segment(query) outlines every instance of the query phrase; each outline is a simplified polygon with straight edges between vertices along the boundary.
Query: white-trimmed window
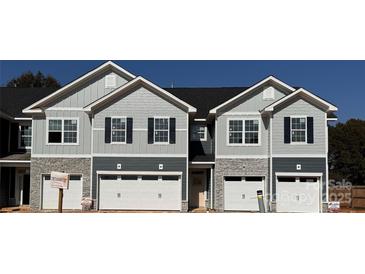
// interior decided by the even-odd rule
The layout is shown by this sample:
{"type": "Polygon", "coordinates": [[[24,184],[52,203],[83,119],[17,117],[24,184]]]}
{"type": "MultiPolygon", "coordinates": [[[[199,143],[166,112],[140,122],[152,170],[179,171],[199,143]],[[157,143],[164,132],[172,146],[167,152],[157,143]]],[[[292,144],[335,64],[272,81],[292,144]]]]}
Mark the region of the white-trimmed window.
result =
{"type": "Polygon", "coordinates": [[[31,125],[20,125],[19,128],[19,148],[31,148],[32,138],[32,129],[31,125]]]}
{"type": "Polygon", "coordinates": [[[116,75],[110,74],[112,75],[107,75],[105,78],[105,88],[115,88],[116,86],[116,75]]]}
{"type": "Polygon", "coordinates": [[[114,117],[112,118],[111,119],[111,142],[114,143],[126,143],[126,118],[124,117],[114,117]]]}
{"type": "Polygon", "coordinates": [[[78,144],[78,137],[79,127],[78,118],[61,118],[63,119],[55,118],[48,118],[48,127],[47,138],[48,144],[78,144]]]}
{"type": "Polygon", "coordinates": [[[291,142],[294,143],[306,143],[307,130],[306,123],[306,117],[291,117],[291,142]]]}
{"type": "Polygon", "coordinates": [[[260,145],[260,124],[259,119],[229,119],[228,122],[228,144],[233,145],[260,145]]]}
{"type": "Polygon", "coordinates": [[[193,124],[191,128],[191,140],[194,141],[206,141],[207,139],[207,128],[205,125],[193,124]]]}
{"type": "Polygon", "coordinates": [[[155,117],[154,120],[154,143],[169,143],[169,118],[159,117],[155,117]]]}

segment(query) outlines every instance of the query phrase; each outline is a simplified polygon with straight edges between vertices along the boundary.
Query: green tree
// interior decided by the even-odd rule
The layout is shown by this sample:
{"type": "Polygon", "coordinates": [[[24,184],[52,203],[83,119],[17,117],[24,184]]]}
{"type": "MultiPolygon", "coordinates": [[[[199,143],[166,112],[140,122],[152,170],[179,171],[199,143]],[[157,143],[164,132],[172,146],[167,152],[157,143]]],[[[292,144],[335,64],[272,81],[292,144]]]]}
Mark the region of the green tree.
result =
{"type": "Polygon", "coordinates": [[[337,181],[340,180],[345,179],[356,185],[365,185],[365,121],[357,119],[352,119],[344,123],[339,123],[334,126],[329,127],[329,160],[330,178],[337,181]]]}
{"type": "Polygon", "coordinates": [[[29,87],[48,87],[59,88],[61,87],[59,83],[55,78],[50,75],[45,76],[42,72],[39,71],[35,74],[29,71],[24,73],[18,77],[13,79],[8,82],[7,87],[20,87],[24,88],[29,87]]]}

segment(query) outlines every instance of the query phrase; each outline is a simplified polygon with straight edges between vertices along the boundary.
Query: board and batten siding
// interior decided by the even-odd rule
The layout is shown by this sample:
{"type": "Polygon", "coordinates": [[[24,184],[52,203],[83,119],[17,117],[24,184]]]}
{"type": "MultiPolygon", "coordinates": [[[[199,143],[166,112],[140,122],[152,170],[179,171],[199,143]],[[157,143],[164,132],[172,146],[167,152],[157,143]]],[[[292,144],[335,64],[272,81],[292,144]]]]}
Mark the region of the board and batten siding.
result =
{"type": "Polygon", "coordinates": [[[88,105],[98,99],[102,97],[116,88],[121,86],[129,81],[120,75],[114,72],[108,71],[109,72],[104,72],[88,81],[87,82],[72,89],[72,91],[68,93],[51,104],[47,107],[61,108],[65,108],[69,107],[74,108],[76,107],[81,108],[88,105]],[[114,88],[105,88],[105,79],[107,75],[115,75],[116,79],[116,87],[114,88]]]}
{"type": "Polygon", "coordinates": [[[59,155],[66,154],[91,154],[91,122],[88,114],[82,111],[60,110],[55,111],[53,110],[45,110],[45,116],[33,116],[33,141],[32,154],[55,154],[59,155]],[[79,118],[79,143],[75,145],[47,144],[47,118],[79,118]]]}
{"type": "Polygon", "coordinates": [[[272,153],[274,154],[322,154],[322,155],[326,154],[326,124],[324,111],[306,101],[301,98],[297,98],[286,103],[276,111],[274,112],[272,121],[273,121],[272,153]],[[306,116],[313,117],[314,144],[284,144],[284,117],[289,117],[291,116],[306,116]]]}
{"type": "Polygon", "coordinates": [[[188,126],[187,113],[178,107],[144,87],[139,88],[116,100],[106,107],[101,109],[94,113],[93,148],[93,153],[104,154],[111,154],[109,153],[120,154],[124,153],[133,154],[182,154],[187,155],[187,132],[188,126]],[[148,144],[148,117],[171,117],[176,118],[176,144],[148,144]],[[117,117],[119,116],[133,118],[133,140],[132,144],[113,144],[105,143],[105,117],[117,117]]]}

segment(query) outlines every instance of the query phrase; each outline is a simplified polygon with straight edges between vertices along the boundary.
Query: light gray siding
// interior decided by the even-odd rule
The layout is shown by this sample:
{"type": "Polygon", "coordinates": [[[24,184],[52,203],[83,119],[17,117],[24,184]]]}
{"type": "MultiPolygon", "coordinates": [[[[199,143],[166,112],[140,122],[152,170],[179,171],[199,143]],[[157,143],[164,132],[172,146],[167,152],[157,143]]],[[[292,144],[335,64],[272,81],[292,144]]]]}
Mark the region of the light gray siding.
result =
{"type": "Polygon", "coordinates": [[[97,171],[116,171],[117,164],[121,163],[123,171],[172,171],[183,172],[182,179],[182,199],[185,200],[187,199],[186,194],[186,187],[187,165],[187,158],[176,158],[178,157],[171,158],[139,157],[93,157],[93,171],[92,194],[92,198],[96,200],[97,192],[97,171]],[[163,170],[159,170],[159,164],[163,164],[163,170]]]}
{"type": "Polygon", "coordinates": [[[144,87],[140,87],[135,90],[120,98],[94,114],[94,128],[93,132],[94,138],[94,153],[118,153],[147,154],[151,153],[174,154],[182,154],[187,155],[187,134],[188,124],[187,113],[173,104],[167,101],[144,87]],[[124,145],[106,144],[104,139],[105,129],[105,117],[114,117],[116,116],[123,116],[133,118],[133,143],[124,145]],[[148,144],[147,134],[148,134],[148,117],[172,117],[176,118],[176,144],[148,144]]]}
{"type": "Polygon", "coordinates": [[[272,149],[273,154],[326,154],[326,123],[324,111],[300,98],[296,98],[287,102],[273,114],[273,137],[272,141],[273,151],[272,149]],[[284,144],[284,117],[301,115],[313,117],[314,123],[313,127],[314,135],[314,144],[284,144]]]}
{"type": "Polygon", "coordinates": [[[116,87],[120,87],[129,81],[120,75],[114,72],[109,71],[100,74],[87,82],[81,85],[76,86],[73,90],[66,95],[60,98],[48,106],[49,107],[65,108],[68,107],[77,107],[81,108],[93,102],[116,88],[105,88],[105,77],[108,75],[116,75],[116,87]]]}
{"type": "Polygon", "coordinates": [[[62,110],[54,111],[46,110],[44,116],[33,116],[33,141],[32,154],[60,154],[58,155],[67,154],[91,154],[91,123],[90,119],[88,115],[82,111],[74,111],[62,110]],[[79,145],[65,145],[57,144],[47,145],[47,118],[65,118],[65,117],[69,118],[70,117],[79,119],[79,145]]]}
{"type": "Polygon", "coordinates": [[[272,183],[273,189],[272,191],[273,195],[273,199],[275,202],[276,192],[276,181],[275,172],[283,172],[304,173],[308,172],[323,173],[322,180],[322,202],[326,201],[326,194],[327,189],[326,176],[326,167],[327,165],[326,158],[301,158],[272,158],[273,169],[272,178],[273,185],[272,183]],[[301,171],[298,171],[296,168],[297,164],[301,164],[301,171]]]}

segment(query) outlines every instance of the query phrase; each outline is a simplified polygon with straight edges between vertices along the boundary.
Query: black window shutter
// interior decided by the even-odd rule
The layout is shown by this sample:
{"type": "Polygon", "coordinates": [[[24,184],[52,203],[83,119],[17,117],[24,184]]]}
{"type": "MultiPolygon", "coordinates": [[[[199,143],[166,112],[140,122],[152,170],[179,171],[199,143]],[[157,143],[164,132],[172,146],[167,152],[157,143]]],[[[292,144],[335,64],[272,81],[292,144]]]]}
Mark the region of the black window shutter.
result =
{"type": "Polygon", "coordinates": [[[312,144],[314,143],[314,136],[313,123],[314,125],[313,117],[307,117],[307,143],[312,144]]]}
{"type": "Polygon", "coordinates": [[[111,143],[111,119],[110,117],[106,117],[105,120],[105,143],[111,143]]]}
{"type": "Polygon", "coordinates": [[[148,118],[148,144],[153,144],[154,138],[154,118],[148,118]]]}
{"type": "Polygon", "coordinates": [[[291,136],[290,121],[290,117],[284,117],[284,143],[289,144],[287,143],[291,143],[291,136]]]}
{"type": "Polygon", "coordinates": [[[128,117],[127,120],[127,138],[126,143],[128,144],[132,144],[133,142],[133,118],[128,117]]]}
{"type": "Polygon", "coordinates": [[[170,118],[170,122],[169,137],[169,143],[171,144],[175,144],[176,142],[176,118],[170,118]]]}

